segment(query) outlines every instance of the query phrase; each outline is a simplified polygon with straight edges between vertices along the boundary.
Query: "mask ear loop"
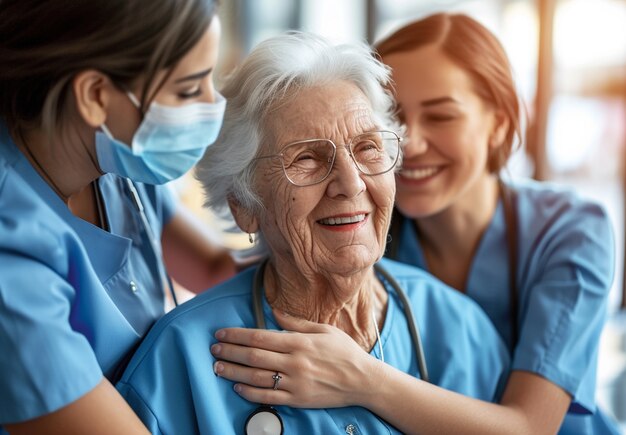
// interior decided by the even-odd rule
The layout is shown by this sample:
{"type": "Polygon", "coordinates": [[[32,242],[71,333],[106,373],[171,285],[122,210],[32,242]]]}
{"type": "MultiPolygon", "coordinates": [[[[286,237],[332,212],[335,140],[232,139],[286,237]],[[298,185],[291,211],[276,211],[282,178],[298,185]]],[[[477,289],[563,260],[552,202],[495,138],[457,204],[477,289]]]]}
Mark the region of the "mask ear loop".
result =
{"type": "Polygon", "coordinates": [[[127,90],[125,90],[125,92],[128,97],[135,106],[135,107],[141,111],[141,104],[139,100],[137,98],[131,91],[127,90]]]}
{"type": "Polygon", "coordinates": [[[106,135],[111,139],[113,140],[114,138],[112,134],[108,128],[109,127],[106,127],[105,123],[102,123],[100,126],[100,128],[104,133],[106,135]]]}
{"type": "MultiPolygon", "coordinates": [[[[131,102],[140,113],[143,120],[144,114],[141,108],[141,104],[138,98],[129,90],[124,86],[120,84],[113,83],[113,86],[117,88],[121,91],[124,92],[131,102]]],[[[113,135],[110,130],[106,127],[105,123],[101,123],[100,127],[105,134],[111,139],[115,139],[113,135]]]]}

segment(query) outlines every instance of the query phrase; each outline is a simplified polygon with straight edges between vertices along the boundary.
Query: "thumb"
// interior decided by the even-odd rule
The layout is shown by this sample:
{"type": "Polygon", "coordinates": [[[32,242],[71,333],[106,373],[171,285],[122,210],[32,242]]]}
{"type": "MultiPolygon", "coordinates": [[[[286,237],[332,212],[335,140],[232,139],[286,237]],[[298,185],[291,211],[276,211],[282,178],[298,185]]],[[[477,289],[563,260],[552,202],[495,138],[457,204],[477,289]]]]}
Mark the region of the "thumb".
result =
{"type": "Polygon", "coordinates": [[[314,322],[309,321],[305,319],[292,316],[282,310],[274,309],[272,311],[277,322],[284,330],[303,333],[320,333],[324,331],[324,325],[314,322]]]}

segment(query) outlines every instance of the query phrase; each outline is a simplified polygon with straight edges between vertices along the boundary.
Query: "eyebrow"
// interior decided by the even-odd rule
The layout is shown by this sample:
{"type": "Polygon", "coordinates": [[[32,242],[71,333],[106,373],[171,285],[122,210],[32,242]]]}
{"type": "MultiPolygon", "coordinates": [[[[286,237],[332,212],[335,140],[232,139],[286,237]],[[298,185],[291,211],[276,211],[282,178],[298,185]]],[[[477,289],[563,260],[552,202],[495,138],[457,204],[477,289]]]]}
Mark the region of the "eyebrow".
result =
{"type": "Polygon", "coordinates": [[[458,101],[451,97],[446,96],[446,97],[435,98],[421,102],[421,106],[425,107],[430,106],[447,103],[459,103],[458,101]]]}
{"type": "Polygon", "coordinates": [[[195,80],[200,79],[206,76],[212,72],[213,68],[209,68],[209,69],[192,74],[188,76],[183,77],[176,80],[175,83],[179,83],[182,82],[195,80]]]}

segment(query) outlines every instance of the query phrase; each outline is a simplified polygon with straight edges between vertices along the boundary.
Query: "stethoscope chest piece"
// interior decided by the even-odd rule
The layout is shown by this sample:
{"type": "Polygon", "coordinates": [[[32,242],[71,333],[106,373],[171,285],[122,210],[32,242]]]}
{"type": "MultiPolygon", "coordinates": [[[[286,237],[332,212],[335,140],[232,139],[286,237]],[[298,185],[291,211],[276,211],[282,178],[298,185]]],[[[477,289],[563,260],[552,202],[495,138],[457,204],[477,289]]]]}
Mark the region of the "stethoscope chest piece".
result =
{"type": "Polygon", "coordinates": [[[281,418],[278,413],[272,406],[262,405],[255,410],[247,419],[245,425],[245,435],[283,435],[283,423],[281,418]]]}

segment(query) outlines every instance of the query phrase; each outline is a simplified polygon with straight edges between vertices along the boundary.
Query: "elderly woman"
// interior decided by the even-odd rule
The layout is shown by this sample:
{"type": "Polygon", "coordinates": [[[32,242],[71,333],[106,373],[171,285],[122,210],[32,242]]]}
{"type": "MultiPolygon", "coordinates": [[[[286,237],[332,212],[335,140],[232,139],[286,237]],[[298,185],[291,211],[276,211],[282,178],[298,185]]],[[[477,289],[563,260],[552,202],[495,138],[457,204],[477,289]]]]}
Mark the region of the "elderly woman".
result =
{"type": "MultiPolygon", "coordinates": [[[[239,227],[248,233],[257,250],[266,252],[267,261],[172,311],[158,323],[143,342],[117,387],[153,433],[350,433],[399,433],[396,429],[366,409],[358,406],[322,410],[262,406],[246,401],[238,393],[239,386],[219,376],[229,367],[210,353],[253,366],[261,355],[253,353],[249,362],[237,358],[244,345],[218,345],[210,337],[223,327],[250,327],[278,329],[273,310],[319,323],[320,333],[333,324],[352,338],[353,352],[366,352],[411,377],[428,378],[432,384],[487,401],[497,399],[501,380],[508,367],[507,352],[488,318],[472,301],[416,268],[382,259],[395,191],[393,170],[400,156],[400,140],[391,121],[392,100],[385,90],[389,71],[363,46],[334,46],[319,37],[302,33],[279,36],[261,43],[230,78],[223,92],[228,101],[222,133],[203,159],[200,175],[212,208],[231,211],[239,227]]],[[[248,370],[242,382],[253,380],[286,395],[300,381],[262,367],[248,370]]],[[[373,367],[364,364],[338,368],[343,373],[367,373],[373,367]]],[[[385,379],[371,379],[371,396],[385,379]]],[[[282,367],[279,358],[270,367],[282,367]]]]}

